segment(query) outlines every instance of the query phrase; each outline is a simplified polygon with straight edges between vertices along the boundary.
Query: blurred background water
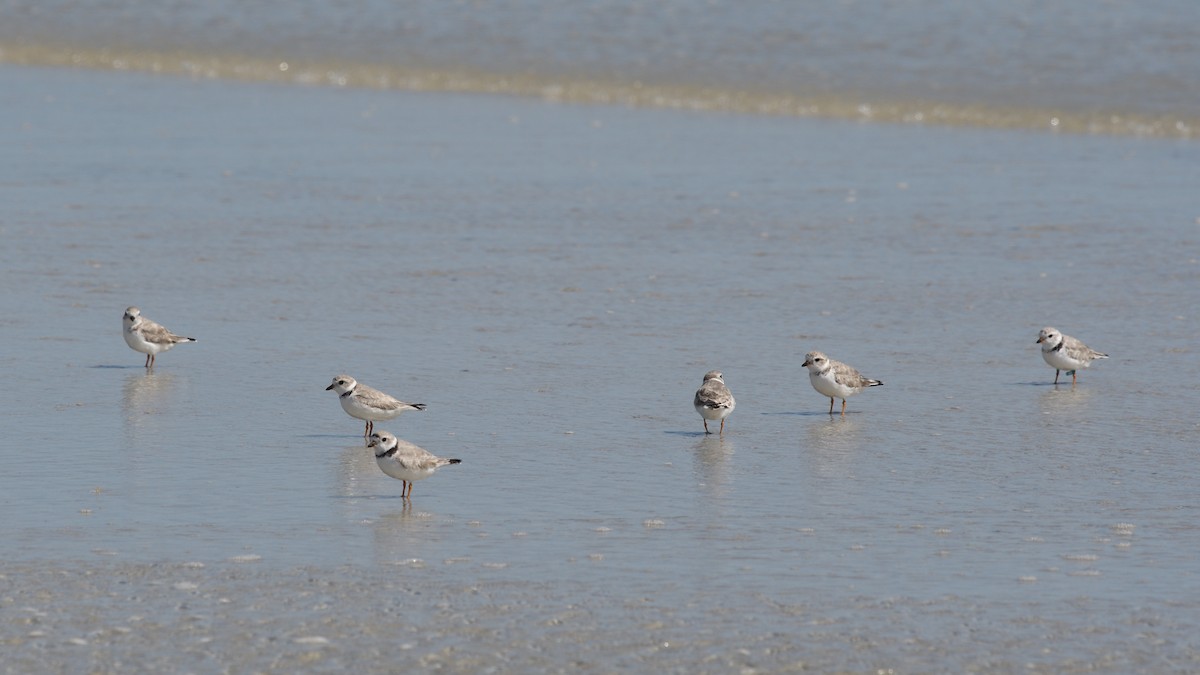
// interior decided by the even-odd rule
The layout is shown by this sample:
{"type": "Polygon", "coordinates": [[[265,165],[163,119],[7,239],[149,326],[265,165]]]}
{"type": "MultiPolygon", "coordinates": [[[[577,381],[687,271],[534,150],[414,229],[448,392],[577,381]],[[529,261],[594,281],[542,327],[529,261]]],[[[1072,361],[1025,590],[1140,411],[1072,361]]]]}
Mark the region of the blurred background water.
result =
{"type": "Polygon", "coordinates": [[[560,3],[524,0],[383,2],[378,1],[211,3],[124,0],[100,2],[0,1],[0,62],[143,70],[217,77],[411,89],[515,93],[553,99],[838,118],[1183,137],[1196,135],[1200,118],[1200,7],[1190,0],[1155,0],[1140,3],[1063,0],[1048,2],[993,0],[967,3],[939,0],[780,2],[775,0],[560,3]]]}

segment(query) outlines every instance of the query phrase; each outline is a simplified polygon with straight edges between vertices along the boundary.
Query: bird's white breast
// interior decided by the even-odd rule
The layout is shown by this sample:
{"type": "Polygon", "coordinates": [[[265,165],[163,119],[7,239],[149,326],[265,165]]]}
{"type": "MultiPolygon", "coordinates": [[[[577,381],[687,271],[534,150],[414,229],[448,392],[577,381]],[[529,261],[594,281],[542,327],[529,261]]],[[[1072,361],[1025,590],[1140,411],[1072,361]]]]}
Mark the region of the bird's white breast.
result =
{"type": "Polygon", "coordinates": [[[125,341],[129,347],[136,351],[147,354],[157,354],[162,350],[162,346],[145,340],[140,332],[132,327],[124,329],[123,333],[125,341]]]}
{"type": "Polygon", "coordinates": [[[358,397],[351,393],[350,395],[340,396],[339,400],[345,412],[350,415],[359,419],[373,421],[385,421],[393,419],[398,416],[401,410],[388,411],[371,406],[365,403],[358,397]]]}
{"type": "Polygon", "coordinates": [[[411,469],[407,468],[391,457],[376,457],[377,464],[384,473],[396,479],[410,482],[420,480],[429,477],[434,473],[434,469],[411,469]]]}
{"type": "Polygon", "coordinates": [[[814,373],[809,371],[810,381],[815,389],[822,394],[834,398],[844,398],[856,392],[855,389],[839,384],[835,381],[832,368],[822,373],[814,373]]]}
{"type": "Polygon", "coordinates": [[[1076,360],[1069,355],[1065,347],[1057,351],[1043,351],[1042,354],[1045,361],[1051,366],[1059,370],[1074,370],[1081,367],[1087,367],[1088,363],[1084,361],[1076,360]]]}

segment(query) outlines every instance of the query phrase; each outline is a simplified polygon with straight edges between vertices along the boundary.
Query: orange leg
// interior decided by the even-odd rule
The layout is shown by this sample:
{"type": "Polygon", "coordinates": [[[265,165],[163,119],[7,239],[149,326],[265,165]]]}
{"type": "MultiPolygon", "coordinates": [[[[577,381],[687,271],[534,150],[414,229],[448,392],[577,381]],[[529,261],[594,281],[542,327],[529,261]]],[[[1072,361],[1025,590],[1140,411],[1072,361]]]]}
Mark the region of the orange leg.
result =
{"type": "Polygon", "coordinates": [[[722,419],[719,433],[721,435],[723,435],[724,419],[722,419]]]}
{"type": "Polygon", "coordinates": [[[1072,385],[1075,386],[1076,382],[1076,372],[1072,370],[1072,385]]]}
{"type": "Polygon", "coordinates": [[[841,416],[845,416],[846,405],[846,401],[844,398],[843,401],[841,416]]]}

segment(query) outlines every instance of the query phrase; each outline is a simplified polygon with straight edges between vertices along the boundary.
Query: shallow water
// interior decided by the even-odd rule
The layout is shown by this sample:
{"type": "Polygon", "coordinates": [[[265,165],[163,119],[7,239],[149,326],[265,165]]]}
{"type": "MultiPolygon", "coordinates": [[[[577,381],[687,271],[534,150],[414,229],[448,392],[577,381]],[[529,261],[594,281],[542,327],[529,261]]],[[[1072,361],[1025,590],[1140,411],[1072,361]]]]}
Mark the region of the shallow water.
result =
{"type": "Polygon", "coordinates": [[[0,67],[8,162],[0,170],[5,390],[0,536],[7,543],[0,598],[13,673],[29,662],[117,671],[120,663],[163,663],[183,643],[191,668],[278,669],[440,664],[448,670],[622,668],[692,671],[807,666],[819,670],[1184,671],[1197,667],[1197,420],[1197,148],[1185,142],[906,127],[547,104],[516,98],[285,87],[0,67]],[[417,484],[410,505],[362,447],[361,428],[323,388],[340,372],[430,408],[378,426],[461,463],[417,484]],[[816,348],[886,383],[850,399],[848,415],[830,417],[799,363],[816,348]],[[1049,323],[1113,357],[1057,387],[1033,340],[1049,323]],[[150,374],[119,337],[120,314],[128,304],[196,341],[161,355],[150,374]],[[738,403],[722,437],[704,436],[690,397],[710,368],[722,369],[738,403]],[[380,651],[389,630],[413,635],[401,654],[380,651]]]}

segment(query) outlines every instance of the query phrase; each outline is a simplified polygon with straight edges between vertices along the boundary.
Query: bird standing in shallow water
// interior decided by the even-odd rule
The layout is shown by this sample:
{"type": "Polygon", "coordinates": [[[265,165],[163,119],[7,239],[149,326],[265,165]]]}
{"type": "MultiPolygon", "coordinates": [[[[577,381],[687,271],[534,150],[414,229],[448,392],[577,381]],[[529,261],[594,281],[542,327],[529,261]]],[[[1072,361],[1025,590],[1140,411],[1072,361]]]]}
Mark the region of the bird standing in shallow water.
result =
{"type": "Polygon", "coordinates": [[[810,383],[818,392],[831,399],[829,414],[833,414],[834,398],[841,398],[843,402],[841,415],[845,415],[847,398],[869,387],[880,386],[883,382],[862,376],[856,369],[844,363],[830,359],[818,350],[806,354],[806,359],[802,365],[809,370],[810,383]]]}
{"type": "Polygon", "coordinates": [[[394,478],[402,480],[402,498],[410,499],[413,483],[433,475],[437,468],[448,465],[461,463],[461,459],[449,459],[438,457],[414,444],[398,439],[392,434],[386,431],[371,433],[368,447],[374,448],[377,465],[386,474],[394,478]]]}
{"type": "Polygon", "coordinates": [[[1108,359],[1108,355],[1092,349],[1077,339],[1063,334],[1053,327],[1045,327],[1040,332],[1036,343],[1041,344],[1042,355],[1045,362],[1056,369],[1056,375],[1054,384],[1058,384],[1059,375],[1061,371],[1067,371],[1072,377],[1072,385],[1076,385],[1076,370],[1080,368],[1088,368],[1093,360],[1108,359]]]}
{"type": "Polygon", "coordinates": [[[721,424],[719,434],[723,434],[725,419],[735,408],[735,400],[723,379],[723,375],[720,371],[714,370],[705,374],[701,388],[696,391],[694,398],[694,407],[703,418],[705,433],[710,434],[707,425],[708,420],[720,420],[721,424]]]}
{"type": "Polygon", "coordinates": [[[412,404],[401,401],[383,392],[358,383],[355,379],[347,375],[338,375],[333,378],[333,382],[325,390],[335,390],[339,395],[340,404],[346,413],[365,422],[364,438],[373,431],[373,422],[390,420],[409,410],[425,410],[426,405],[420,403],[412,404]]]}
{"type": "Polygon", "coordinates": [[[123,318],[123,336],[128,346],[136,351],[146,354],[145,368],[153,367],[156,355],[161,352],[167,351],[177,344],[187,342],[196,342],[194,338],[178,336],[172,333],[161,325],[142,316],[139,308],[132,306],[126,309],[123,318]]]}

